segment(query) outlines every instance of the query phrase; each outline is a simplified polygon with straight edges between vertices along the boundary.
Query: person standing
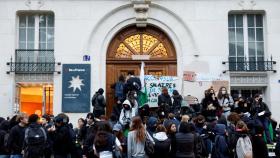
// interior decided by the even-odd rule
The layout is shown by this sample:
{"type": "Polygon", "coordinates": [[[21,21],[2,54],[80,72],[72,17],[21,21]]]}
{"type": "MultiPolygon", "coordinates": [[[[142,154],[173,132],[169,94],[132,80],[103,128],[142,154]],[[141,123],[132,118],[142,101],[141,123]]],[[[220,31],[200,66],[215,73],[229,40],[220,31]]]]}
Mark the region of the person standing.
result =
{"type": "Polygon", "coordinates": [[[69,127],[68,126],[69,119],[66,114],[60,113],[62,114],[58,114],[55,118],[55,126],[53,126],[50,130],[53,141],[53,144],[54,158],[67,158],[71,157],[71,153],[73,149],[72,138],[69,127]]]}
{"type": "Polygon", "coordinates": [[[22,158],[23,156],[23,152],[24,138],[26,127],[28,124],[28,115],[24,113],[22,113],[18,115],[16,120],[19,122],[18,125],[15,126],[11,129],[8,141],[8,146],[11,151],[11,157],[9,158],[22,158]]]}
{"type": "Polygon", "coordinates": [[[9,136],[9,128],[10,124],[9,121],[5,120],[3,120],[0,124],[0,158],[10,158],[10,152],[7,145],[7,141],[9,136]]]}
{"type": "Polygon", "coordinates": [[[105,115],[105,111],[106,103],[105,99],[103,95],[104,91],[101,87],[94,95],[92,98],[93,114],[94,112],[95,117],[99,118],[101,115],[105,115]]]}
{"type": "Polygon", "coordinates": [[[207,122],[212,122],[216,120],[217,120],[217,116],[221,115],[219,113],[220,106],[217,98],[215,95],[214,89],[212,87],[205,92],[205,97],[202,101],[202,114],[206,119],[207,122]]]}
{"type": "Polygon", "coordinates": [[[24,158],[43,158],[45,154],[44,153],[47,146],[47,135],[46,131],[40,124],[40,119],[38,115],[34,114],[33,114],[29,116],[29,121],[28,119],[29,125],[25,131],[24,146],[24,158]]]}
{"type": "Polygon", "coordinates": [[[179,133],[178,133],[175,135],[176,139],[176,158],[195,158],[195,136],[191,131],[191,124],[184,122],[183,121],[180,125],[179,129],[179,133]]]}
{"type": "Polygon", "coordinates": [[[162,95],[161,93],[158,97],[158,108],[159,106],[158,115],[161,117],[167,117],[167,116],[170,111],[171,106],[172,108],[172,101],[170,95],[168,93],[168,89],[165,87],[163,87],[162,90],[162,95]]]}
{"type": "Polygon", "coordinates": [[[227,119],[227,117],[230,113],[232,108],[233,108],[234,104],[234,102],[232,98],[228,92],[227,91],[226,87],[220,87],[218,94],[218,101],[221,108],[222,106],[223,114],[227,119]]]}
{"type": "Polygon", "coordinates": [[[153,141],[153,139],[146,131],[141,119],[139,116],[135,116],[137,117],[133,117],[131,126],[130,131],[128,134],[128,142],[127,147],[128,145],[127,153],[127,157],[130,158],[144,158],[146,157],[145,148],[145,139],[151,139],[149,140],[153,141]]]}
{"type": "Polygon", "coordinates": [[[180,111],[183,99],[183,98],[179,93],[177,90],[173,90],[172,95],[173,93],[172,98],[173,98],[172,111],[176,116],[180,115],[180,111]]]}
{"type": "Polygon", "coordinates": [[[162,125],[158,125],[156,129],[156,132],[153,136],[155,143],[154,149],[154,153],[152,157],[157,158],[169,158],[170,154],[171,146],[171,141],[168,137],[166,133],[166,128],[162,125]]]}

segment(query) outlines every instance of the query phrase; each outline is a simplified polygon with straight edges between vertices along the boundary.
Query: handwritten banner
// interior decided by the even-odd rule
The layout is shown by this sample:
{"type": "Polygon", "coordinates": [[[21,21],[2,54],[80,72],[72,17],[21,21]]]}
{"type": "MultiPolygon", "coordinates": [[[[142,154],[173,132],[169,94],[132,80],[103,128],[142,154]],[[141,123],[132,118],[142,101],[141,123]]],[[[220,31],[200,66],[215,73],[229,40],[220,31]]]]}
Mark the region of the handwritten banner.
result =
{"type": "Polygon", "coordinates": [[[162,76],[157,78],[157,77],[150,75],[146,75],[145,78],[145,82],[147,90],[148,98],[148,103],[150,107],[156,107],[158,106],[157,101],[158,103],[158,97],[161,93],[162,92],[162,88],[165,87],[168,89],[168,93],[171,95],[172,95],[173,90],[177,90],[178,84],[178,77],[170,76],[162,76]]]}

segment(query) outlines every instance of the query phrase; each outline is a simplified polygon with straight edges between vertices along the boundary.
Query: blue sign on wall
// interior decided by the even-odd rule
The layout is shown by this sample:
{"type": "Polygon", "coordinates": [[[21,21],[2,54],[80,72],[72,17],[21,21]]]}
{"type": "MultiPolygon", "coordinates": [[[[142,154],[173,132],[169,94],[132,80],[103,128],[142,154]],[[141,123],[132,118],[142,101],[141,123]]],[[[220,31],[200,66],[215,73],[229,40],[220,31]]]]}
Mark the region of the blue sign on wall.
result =
{"type": "Polygon", "coordinates": [[[77,113],[85,113],[90,111],[90,103],[91,95],[90,97],[91,69],[90,64],[63,64],[62,69],[63,69],[62,78],[62,112],[77,113]]]}

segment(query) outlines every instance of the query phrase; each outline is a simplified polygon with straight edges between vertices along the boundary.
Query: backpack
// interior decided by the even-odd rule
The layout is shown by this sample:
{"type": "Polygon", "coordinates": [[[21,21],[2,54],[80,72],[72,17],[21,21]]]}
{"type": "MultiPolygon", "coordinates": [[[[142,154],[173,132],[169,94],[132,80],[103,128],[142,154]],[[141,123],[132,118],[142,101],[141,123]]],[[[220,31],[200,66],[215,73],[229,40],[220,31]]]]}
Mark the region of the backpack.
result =
{"type": "Polygon", "coordinates": [[[118,99],[123,97],[123,93],[124,85],[122,82],[117,82],[115,88],[115,97],[119,98],[118,99]]]}
{"type": "Polygon", "coordinates": [[[147,132],[146,131],[145,138],[145,145],[144,149],[146,154],[149,156],[153,155],[154,153],[154,148],[155,144],[153,142],[150,138],[147,132]]]}
{"type": "Polygon", "coordinates": [[[196,158],[204,157],[208,157],[208,155],[209,155],[205,146],[204,141],[200,135],[196,133],[195,135],[194,133],[195,137],[195,152],[196,158]]]}
{"type": "Polygon", "coordinates": [[[4,144],[3,144],[5,148],[8,148],[8,141],[10,133],[8,131],[6,134],[5,132],[4,139],[4,144]]]}
{"type": "Polygon", "coordinates": [[[24,141],[26,146],[25,149],[24,154],[25,152],[24,157],[39,157],[43,155],[45,150],[47,139],[47,135],[45,130],[40,126],[36,127],[28,127],[25,132],[25,134],[24,141]]]}
{"type": "Polygon", "coordinates": [[[226,141],[225,140],[224,138],[223,140],[223,136],[221,136],[217,135],[215,138],[215,143],[214,143],[211,155],[211,158],[223,158],[228,156],[229,154],[228,146],[226,141]],[[221,147],[224,147],[228,150],[223,152],[221,147]]]}
{"type": "Polygon", "coordinates": [[[239,158],[251,158],[253,157],[252,144],[250,139],[247,135],[246,137],[240,137],[237,142],[236,149],[236,153],[238,157],[239,158]]]}

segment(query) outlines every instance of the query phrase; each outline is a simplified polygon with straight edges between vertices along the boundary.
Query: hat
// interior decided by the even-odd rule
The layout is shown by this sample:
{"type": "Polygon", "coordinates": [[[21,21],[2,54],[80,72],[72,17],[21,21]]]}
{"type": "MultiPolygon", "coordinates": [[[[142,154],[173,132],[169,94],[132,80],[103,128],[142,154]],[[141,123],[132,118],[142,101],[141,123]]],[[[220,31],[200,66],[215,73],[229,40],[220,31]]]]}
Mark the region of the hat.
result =
{"type": "Polygon", "coordinates": [[[118,123],[114,125],[113,130],[114,131],[121,131],[122,129],[122,128],[121,124],[118,124],[118,123]]]}

